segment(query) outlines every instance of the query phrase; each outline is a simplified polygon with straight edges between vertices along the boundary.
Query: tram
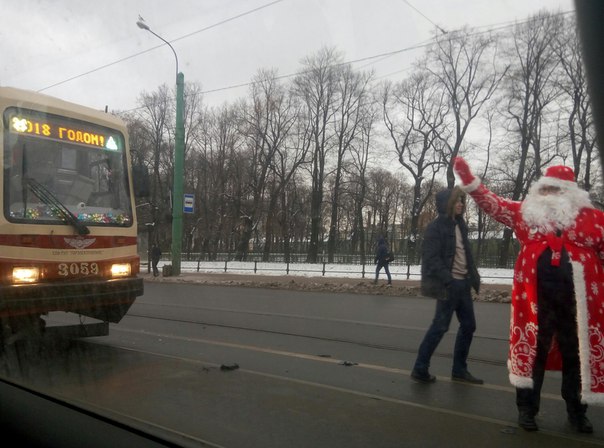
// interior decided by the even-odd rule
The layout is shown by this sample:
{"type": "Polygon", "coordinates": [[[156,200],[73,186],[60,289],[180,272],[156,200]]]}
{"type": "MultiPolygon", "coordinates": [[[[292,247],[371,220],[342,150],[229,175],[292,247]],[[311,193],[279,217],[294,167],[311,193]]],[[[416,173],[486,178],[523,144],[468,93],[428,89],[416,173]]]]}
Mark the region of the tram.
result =
{"type": "Polygon", "coordinates": [[[41,316],[54,311],[63,311],[97,319],[104,325],[93,335],[106,334],[109,322],[119,322],[137,297],[143,294],[143,280],[138,277],[140,262],[137,252],[137,225],[134,201],[134,188],[126,127],[124,122],[115,116],[38,93],[0,86],[0,112],[2,119],[0,138],[1,161],[0,182],[0,307],[1,337],[3,342],[25,329],[43,329],[45,323],[41,316]]]}

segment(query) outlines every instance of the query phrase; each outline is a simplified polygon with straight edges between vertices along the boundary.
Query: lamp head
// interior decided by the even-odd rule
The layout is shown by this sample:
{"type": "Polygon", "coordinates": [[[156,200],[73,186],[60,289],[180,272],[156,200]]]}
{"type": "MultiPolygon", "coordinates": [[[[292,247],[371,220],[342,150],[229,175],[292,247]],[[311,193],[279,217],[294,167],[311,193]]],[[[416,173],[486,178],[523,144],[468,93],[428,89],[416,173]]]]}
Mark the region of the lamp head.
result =
{"type": "Polygon", "coordinates": [[[141,20],[138,20],[136,23],[139,28],[145,30],[150,31],[150,29],[148,25],[141,20]]]}

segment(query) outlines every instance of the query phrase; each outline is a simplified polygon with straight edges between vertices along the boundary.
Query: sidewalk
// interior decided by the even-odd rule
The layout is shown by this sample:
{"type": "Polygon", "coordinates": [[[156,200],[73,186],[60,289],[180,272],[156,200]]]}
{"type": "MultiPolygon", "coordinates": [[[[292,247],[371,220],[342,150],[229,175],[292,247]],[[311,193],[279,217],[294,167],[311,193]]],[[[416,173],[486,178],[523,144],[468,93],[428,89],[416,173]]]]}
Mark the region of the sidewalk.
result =
{"type": "MultiPolygon", "coordinates": [[[[232,286],[320,292],[341,293],[351,293],[408,297],[416,297],[420,295],[418,280],[399,280],[393,279],[391,288],[386,285],[386,279],[381,276],[377,285],[373,285],[373,280],[369,278],[335,277],[314,276],[274,275],[226,273],[209,273],[205,272],[195,273],[183,273],[177,277],[154,276],[145,271],[139,275],[147,282],[180,283],[193,283],[211,286],[232,286]]],[[[481,294],[474,299],[481,301],[498,302],[510,302],[511,285],[504,285],[482,284],[481,289],[481,294]]]]}

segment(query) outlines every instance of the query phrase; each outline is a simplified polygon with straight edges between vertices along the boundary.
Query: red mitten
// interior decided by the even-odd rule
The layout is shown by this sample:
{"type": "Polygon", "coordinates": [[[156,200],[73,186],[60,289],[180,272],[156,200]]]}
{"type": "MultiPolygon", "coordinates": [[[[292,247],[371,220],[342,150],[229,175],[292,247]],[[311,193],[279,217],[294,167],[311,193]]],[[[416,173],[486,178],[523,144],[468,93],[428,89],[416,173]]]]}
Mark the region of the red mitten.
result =
{"type": "Polygon", "coordinates": [[[454,171],[462,181],[463,185],[467,185],[473,182],[475,178],[471,171],[469,166],[463,158],[459,157],[455,157],[453,161],[454,163],[454,171]]]}

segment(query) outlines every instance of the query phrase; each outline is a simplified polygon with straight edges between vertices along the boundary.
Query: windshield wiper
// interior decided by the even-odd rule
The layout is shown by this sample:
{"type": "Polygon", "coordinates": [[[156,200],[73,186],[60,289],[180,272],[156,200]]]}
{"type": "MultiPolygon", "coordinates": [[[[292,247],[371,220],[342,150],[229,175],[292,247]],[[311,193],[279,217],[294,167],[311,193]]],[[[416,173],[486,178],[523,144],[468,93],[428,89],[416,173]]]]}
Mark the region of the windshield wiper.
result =
{"type": "Polygon", "coordinates": [[[72,225],[77,231],[79,235],[86,235],[90,233],[90,229],[80,221],[69,210],[53,193],[37,181],[29,177],[26,182],[31,191],[42,201],[49,206],[52,211],[65,222],[72,225]]]}

